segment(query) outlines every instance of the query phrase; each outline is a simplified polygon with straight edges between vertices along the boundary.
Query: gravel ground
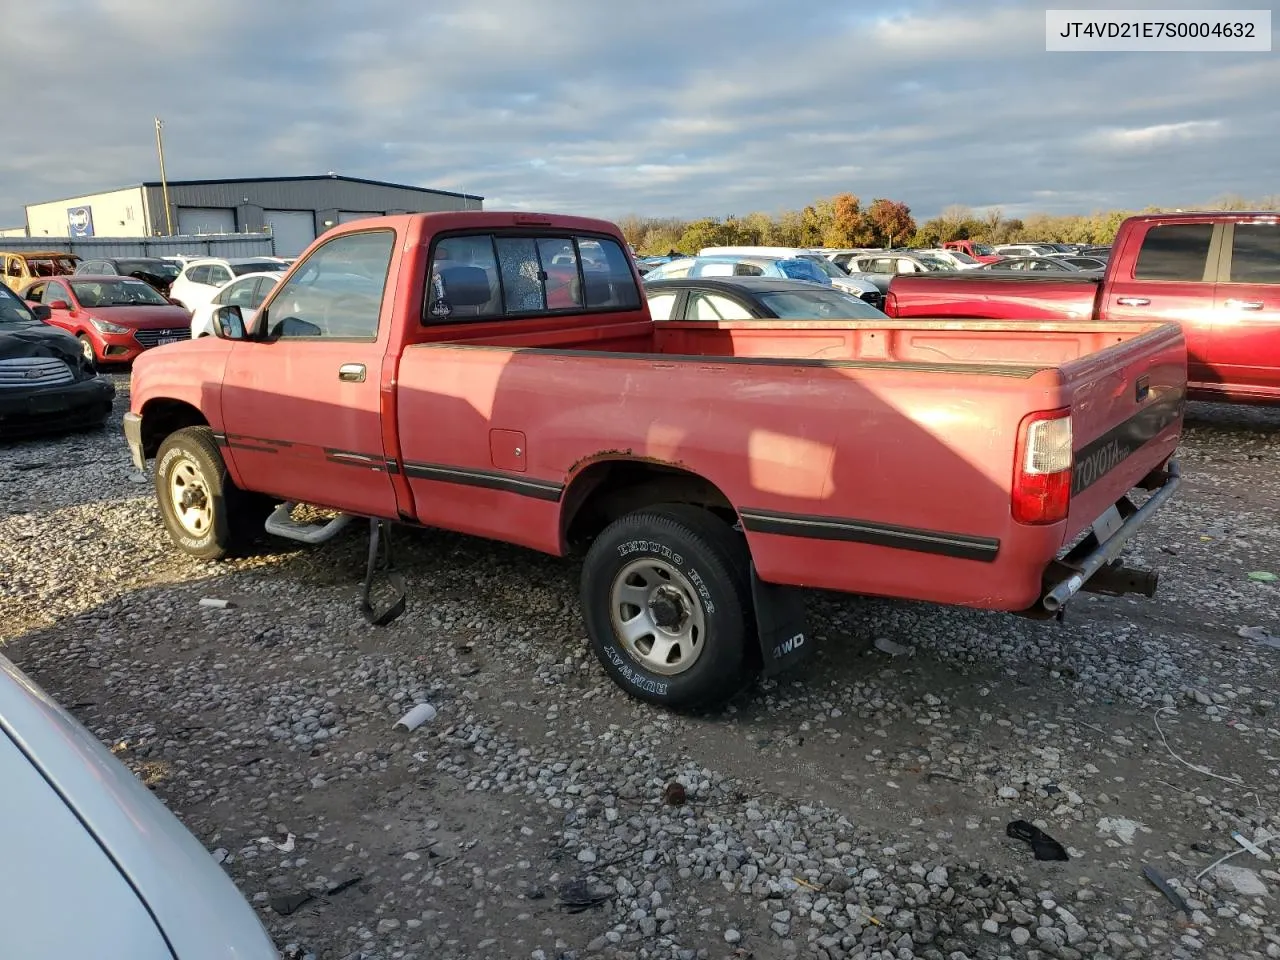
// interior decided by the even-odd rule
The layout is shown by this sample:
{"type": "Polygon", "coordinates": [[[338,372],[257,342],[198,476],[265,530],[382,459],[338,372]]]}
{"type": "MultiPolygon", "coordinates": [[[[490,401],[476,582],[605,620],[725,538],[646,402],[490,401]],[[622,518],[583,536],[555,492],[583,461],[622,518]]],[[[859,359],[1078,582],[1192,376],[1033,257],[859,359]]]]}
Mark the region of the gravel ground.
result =
{"type": "Polygon", "coordinates": [[[1187,484],[1132,553],[1163,572],[1157,600],[1082,597],[1061,624],[897,602],[814,595],[810,604],[820,652],[796,674],[758,687],[715,715],[678,717],[632,702],[607,680],[586,649],[576,603],[576,566],[520,550],[438,532],[398,532],[397,548],[411,585],[409,612],[386,629],[365,626],[355,604],[365,544],[356,530],[317,550],[284,550],[229,564],[198,564],[169,547],[148,484],[135,483],[116,420],[104,431],[0,447],[0,644],[159,794],[227,868],[288,955],[327,958],[887,958],[1280,957],[1277,864],[1243,853],[1205,872],[1236,846],[1230,832],[1280,834],[1278,681],[1280,584],[1249,579],[1250,571],[1280,571],[1280,412],[1193,404],[1181,456],[1187,484]],[[1005,829],[1012,820],[1033,821],[1070,851],[1068,862],[1041,862],[1005,829]],[[439,716],[410,734],[392,725],[416,701],[431,701],[439,716]],[[1191,915],[1179,911],[1142,874],[1150,864],[1185,898],[1191,915]],[[879,652],[877,638],[910,648],[895,658],[879,652]],[[232,601],[225,611],[198,605],[202,596],[232,601]]]}

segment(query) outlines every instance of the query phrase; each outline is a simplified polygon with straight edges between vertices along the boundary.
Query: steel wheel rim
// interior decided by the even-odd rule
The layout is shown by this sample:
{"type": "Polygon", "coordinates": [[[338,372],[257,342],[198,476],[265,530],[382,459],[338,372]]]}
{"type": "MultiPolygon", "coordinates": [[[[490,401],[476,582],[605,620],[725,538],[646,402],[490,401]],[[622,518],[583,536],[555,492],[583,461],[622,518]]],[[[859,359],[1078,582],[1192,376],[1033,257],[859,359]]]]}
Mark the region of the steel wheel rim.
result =
{"type": "Polygon", "coordinates": [[[92,343],[86,338],[81,338],[81,344],[82,354],[87,361],[94,362],[96,358],[92,343]]]}
{"type": "Polygon", "coordinates": [[[205,479],[200,468],[191,458],[184,456],[178,459],[170,472],[169,485],[170,500],[176,519],[185,532],[195,537],[203,537],[211,530],[213,522],[213,507],[205,479]]]}
{"type": "Polygon", "coordinates": [[[704,610],[694,586],[684,574],[669,563],[656,558],[643,558],[628,563],[614,577],[610,593],[610,613],[615,636],[630,656],[646,670],[664,676],[674,676],[690,670],[701,656],[706,644],[706,623],[704,610]]]}

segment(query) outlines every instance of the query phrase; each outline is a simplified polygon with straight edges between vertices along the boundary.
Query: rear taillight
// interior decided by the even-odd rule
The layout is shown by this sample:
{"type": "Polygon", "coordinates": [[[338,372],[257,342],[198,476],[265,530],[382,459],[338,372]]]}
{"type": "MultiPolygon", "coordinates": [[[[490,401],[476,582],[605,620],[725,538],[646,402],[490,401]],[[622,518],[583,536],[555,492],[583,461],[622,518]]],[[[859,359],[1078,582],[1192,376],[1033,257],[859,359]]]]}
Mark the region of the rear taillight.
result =
{"type": "Polygon", "coordinates": [[[884,306],[882,312],[891,317],[897,317],[897,302],[895,293],[890,289],[885,296],[884,301],[884,306]]]}
{"type": "Polygon", "coordinates": [[[1012,514],[1015,521],[1027,524],[1047,524],[1059,522],[1067,517],[1070,500],[1072,472],[1072,433],[1069,409],[1033,413],[1023,418],[1019,428],[1012,488],[1012,514]]]}

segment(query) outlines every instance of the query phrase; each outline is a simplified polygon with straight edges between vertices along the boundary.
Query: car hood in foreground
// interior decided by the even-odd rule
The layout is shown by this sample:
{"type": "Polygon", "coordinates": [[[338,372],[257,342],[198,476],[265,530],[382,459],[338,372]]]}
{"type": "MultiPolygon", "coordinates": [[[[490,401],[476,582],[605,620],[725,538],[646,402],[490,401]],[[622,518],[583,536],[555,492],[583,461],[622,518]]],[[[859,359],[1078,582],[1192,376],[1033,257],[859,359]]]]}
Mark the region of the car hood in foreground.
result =
{"type": "MultiPolygon", "coordinates": [[[[253,909],[206,849],[150,791],[66,710],[61,707],[5,657],[0,654],[0,727],[39,769],[43,776],[64,798],[145,903],[179,960],[278,960],[279,955],[253,909]]],[[[10,829],[20,825],[7,824],[0,827],[10,829]]]]}

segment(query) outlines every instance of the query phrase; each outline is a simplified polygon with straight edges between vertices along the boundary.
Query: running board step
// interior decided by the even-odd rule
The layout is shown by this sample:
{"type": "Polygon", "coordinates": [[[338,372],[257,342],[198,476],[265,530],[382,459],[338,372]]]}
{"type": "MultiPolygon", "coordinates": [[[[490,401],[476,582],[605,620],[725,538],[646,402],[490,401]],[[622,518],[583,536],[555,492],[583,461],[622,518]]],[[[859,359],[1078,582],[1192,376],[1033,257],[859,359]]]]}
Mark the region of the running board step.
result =
{"type": "Polygon", "coordinates": [[[298,505],[294,502],[285,502],[276,508],[266,521],[264,526],[267,533],[280,537],[311,545],[317,545],[332,539],[355,517],[350,514],[342,513],[325,523],[300,523],[292,519],[292,511],[298,505]]]}

